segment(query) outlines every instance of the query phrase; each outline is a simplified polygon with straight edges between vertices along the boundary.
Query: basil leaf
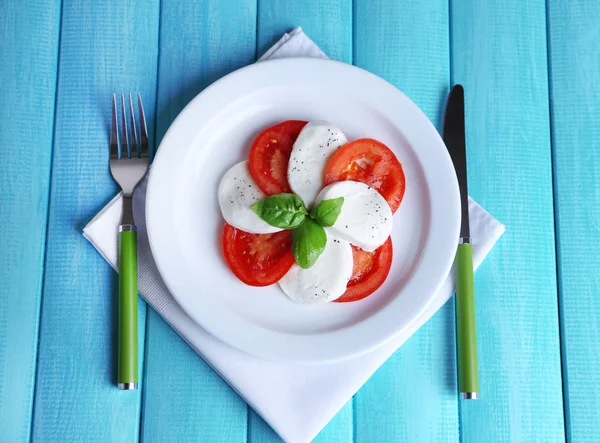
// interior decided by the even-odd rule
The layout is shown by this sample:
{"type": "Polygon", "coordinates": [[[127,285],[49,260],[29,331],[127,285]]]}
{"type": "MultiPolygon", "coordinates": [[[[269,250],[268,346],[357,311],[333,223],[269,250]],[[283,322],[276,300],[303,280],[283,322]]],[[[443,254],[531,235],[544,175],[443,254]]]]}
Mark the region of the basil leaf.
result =
{"type": "Polygon", "coordinates": [[[310,214],[310,217],[323,227],[329,227],[333,226],[339,215],[344,201],[344,196],[336,198],[322,201],[313,208],[310,214]]]}
{"type": "Polygon", "coordinates": [[[252,206],[252,208],[259,216],[263,220],[272,226],[283,229],[293,229],[301,225],[305,218],[308,212],[301,198],[294,194],[288,193],[282,193],[267,197],[252,206]]]}
{"type": "Polygon", "coordinates": [[[306,218],[302,224],[292,232],[292,251],[296,261],[302,268],[307,269],[314,265],[317,260],[324,250],[326,245],[327,237],[324,228],[319,225],[310,218],[306,218]]]}

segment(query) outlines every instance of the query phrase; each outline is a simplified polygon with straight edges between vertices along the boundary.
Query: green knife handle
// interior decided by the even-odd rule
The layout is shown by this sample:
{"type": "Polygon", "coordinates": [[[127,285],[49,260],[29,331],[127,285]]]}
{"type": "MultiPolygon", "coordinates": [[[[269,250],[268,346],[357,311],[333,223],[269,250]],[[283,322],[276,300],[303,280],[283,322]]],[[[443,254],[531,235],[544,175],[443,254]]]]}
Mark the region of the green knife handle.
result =
{"type": "Polygon", "coordinates": [[[119,235],[119,301],[118,324],[118,381],[120,389],[136,389],[138,380],[138,306],[137,273],[137,234],[133,225],[121,225],[119,235]]]}
{"type": "Polygon", "coordinates": [[[458,372],[459,389],[461,393],[479,393],[478,366],[475,309],[473,264],[471,244],[465,243],[458,246],[456,261],[456,299],[458,372]]]}

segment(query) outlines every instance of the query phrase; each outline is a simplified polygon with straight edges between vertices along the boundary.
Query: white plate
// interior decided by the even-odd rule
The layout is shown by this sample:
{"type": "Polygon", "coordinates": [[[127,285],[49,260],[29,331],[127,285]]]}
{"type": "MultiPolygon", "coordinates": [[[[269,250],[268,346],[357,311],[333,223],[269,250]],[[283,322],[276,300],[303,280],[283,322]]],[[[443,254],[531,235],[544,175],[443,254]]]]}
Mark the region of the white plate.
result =
{"type": "Polygon", "coordinates": [[[151,169],[147,195],[147,228],[152,252],[160,273],[173,296],[190,317],[216,337],[235,348],[265,359],[301,363],[321,363],[341,360],[367,352],[397,335],[422,313],[434,298],[450,269],[456,250],[459,230],[460,206],[457,181],[449,155],[435,128],[416,105],[395,87],[376,76],[353,66],[327,60],[299,58],[261,62],[239,70],[218,81],[198,95],[180,114],[165,135],[151,169]],[[375,294],[360,302],[309,306],[296,304],[286,297],[277,285],[264,288],[249,287],[238,281],[228,268],[221,253],[222,220],[217,199],[217,186],[222,176],[232,165],[247,158],[250,145],[255,136],[266,127],[287,119],[326,120],[340,127],[350,140],[365,137],[378,139],[390,147],[403,165],[407,182],[405,198],[395,216],[392,236],[394,251],[392,269],[385,283],[375,294]]]}

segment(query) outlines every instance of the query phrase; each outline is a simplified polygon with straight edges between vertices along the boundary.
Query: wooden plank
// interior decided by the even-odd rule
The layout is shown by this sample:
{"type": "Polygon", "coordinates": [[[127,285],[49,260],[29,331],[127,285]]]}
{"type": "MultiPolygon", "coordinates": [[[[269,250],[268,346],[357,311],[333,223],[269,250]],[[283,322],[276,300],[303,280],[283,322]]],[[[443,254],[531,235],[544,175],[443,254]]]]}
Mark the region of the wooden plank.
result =
{"type": "MultiPolygon", "coordinates": [[[[248,408],[245,402],[152,310],[148,318],[148,344],[145,373],[145,393],[143,402],[142,437],[144,441],[205,441],[246,442],[248,408]]],[[[163,0],[161,10],[157,134],[157,140],[160,140],[173,120],[185,105],[204,88],[225,74],[254,61],[255,52],[256,24],[256,4],[254,0],[208,0],[204,1],[182,0],[163,0]]]]}
{"type": "Polygon", "coordinates": [[[162,442],[166,441],[189,442],[199,441],[214,442],[246,442],[248,406],[208,364],[197,355],[155,311],[148,310],[147,347],[141,437],[144,442],[162,442]]]}
{"type": "Polygon", "coordinates": [[[161,140],[171,123],[187,103],[207,86],[226,74],[254,61],[256,36],[256,0],[205,0],[201,1],[185,0],[162,0],[161,10],[157,129],[157,144],[161,140]]]}
{"type": "Polygon", "coordinates": [[[600,248],[600,233],[598,229],[600,210],[595,202],[600,188],[600,67],[598,60],[600,56],[599,34],[600,3],[592,0],[565,1],[549,0],[548,5],[548,19],[552,132],[556,226],[558,247],[559,293],[561,305],[561,329],[567,436],[570,441],[600,441],[600,392],[597,388],[600,384],[600,300],[598,296],[599,258],[594,252],[600,248]]]}
{"type": "Polygon", "coordinates": [[[454,342],[454,308],[451,300],[393,355],[373,376],[355,396],[356,441],[375,441],[398,442],[429,441],[442,442],[459,441],[459,427],[456,394],[456,378],[454,342]]]}
{"type": "Polygon", "coordinates": [[[451,15],[452,74],[454,82],[465,85],[470,194],[507,226],[506,233],[476,278],[481,392],[481,402],[461,402],[461,427],[463,442],[500,441],[564,441],[562,389],[558,321],[547,73],[545,1],[453,0],[451,15]]]}
{"type": "Polygon", "coordinates": [[[0,103],[0,218],[3,222],[0,232],[0,427],[4,441],[25,441],[29,439],[37,352],[39,308],[41,295],[53,126],[56,82],[58,38],[60,22],[60,0],[50,2],[7,0],[0,9],[0,81],[3,97],[0,103]]]}
{"type": "Polygon", "coordinates": [[[274,0],[258,0],[258,6],[257,49],[259,57],[281,38],[283,34],[301,25],[304,32],[332,59],[352,64],[352,0],[332,0],[325,2],[317,0],[292,0],[288,1],[274,0]]]}
{"type": "MultiPolygon", "coordinates": [[[[458,416],[456,396],[454,336],[454,311],[452,303],[448,303],[383,365],[355,396],[356,441],[396,442],[401,441],[458,441],[458,416]]],[[[390,81],[417,103],[439,129],[449,82],[448,1],[409,2],[356,0],[354,16],[355,64],[368,70],[390,81]]]]}
{"type": "MultiPolygon", "coordinates": [[[[331,59],[352,63],[352,0],[336,0],[325,2],[314,0],[296,0],[283,2],[278,0],[258,0],[257,52],[259,57],[286,33],[301,25],[303,30],[331,59]]],[[[352,442],[353,436],[353,411],[352,402],[349,402],[324,429],[315,440],[315,442],[340,443],[352,442]]],[[[274,432],[252,409],[249,416],[248,442],[253,443],[282,441],[274,432]]]]}
{"type": "MultiPolygon", "coordinates": [[[[116,388],[116,318],[117,275],[81,235],[82,228],[118,191],[108,172],[108,140],[112,92],[141,92],[149,122],[153,128],[155,102],[159,0],[127,2],[64,0],[62,9],[57,102],[47,244],[33,428],[33,438],[38,441],[136,441],[138,436],[141,391],[123,392],[116,388]]],[[[139,312],[140,338],[140,359],[142,363],[144,346],[145,304],[141,302],[139,312]]]]}

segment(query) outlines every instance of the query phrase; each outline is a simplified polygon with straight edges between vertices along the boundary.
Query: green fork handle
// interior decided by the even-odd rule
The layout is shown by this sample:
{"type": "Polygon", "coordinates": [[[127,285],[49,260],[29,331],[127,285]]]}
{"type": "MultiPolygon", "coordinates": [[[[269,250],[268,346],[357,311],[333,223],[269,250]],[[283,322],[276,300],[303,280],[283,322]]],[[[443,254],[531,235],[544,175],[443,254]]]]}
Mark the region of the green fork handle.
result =
{"type": "Polygon", "coordinates": [[[137,276],[137,235],[134,225],[121,225],[119,235],[119,301],[118,324],[118,383],[121,390],[137,389],[138,377],[138,299],[137,276]]]}
{"type": "Polygon", "coordinates": [[[456,309],[457,325],[458,382],[460,391],[464,399],[476,399],[479,393],[478,364],[476,333],[474,286],[472,247],[470,243],[463,243],[458,246],[456,261],[456,309]]]}

